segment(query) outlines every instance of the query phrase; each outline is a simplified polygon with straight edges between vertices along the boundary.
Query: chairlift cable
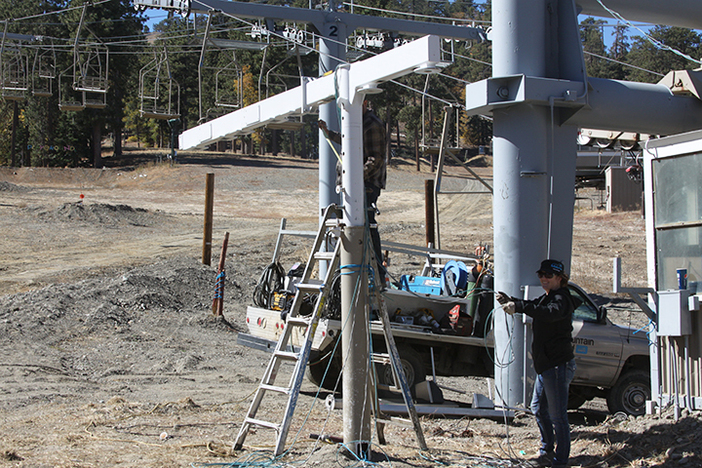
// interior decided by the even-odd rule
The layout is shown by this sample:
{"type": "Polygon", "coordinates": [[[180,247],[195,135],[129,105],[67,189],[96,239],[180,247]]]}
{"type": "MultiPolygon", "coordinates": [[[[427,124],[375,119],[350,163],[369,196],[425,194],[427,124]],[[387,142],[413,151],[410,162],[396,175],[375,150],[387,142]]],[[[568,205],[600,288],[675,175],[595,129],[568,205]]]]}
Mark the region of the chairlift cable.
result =
{"type": "Polygon", "coordinates": [[[425,15],[421,14],[405,12],[395,10],[391,10],[374,7],[347,2],[343,2],[343,5],[352,6],[355,8],[361,8],[379,12],[386,13],[409,16],[416,18],[422,18],[435,19],[465,22],[468,23],[482,23],[491,24],[492,22],[488,20],[477,20],[462,18],[452,18],[444,16],[425,15]]]}
{"type": "Polygon", "coordinates": [[[481,60],[466,56],[456,53],[454,53],[455,56],[461,58],[478,63],[480,63],[488,66],[492,66],[492,63],[483,61],[481,60]]]}
{"type": "Polygon", "coordinates": [[[660,49],[669,51],[698,65],[702,65],[702,61],[696,59],[672,47],[667,45],[652,37],[650,34],[623,17],[622,15],[608,7],[600,0],[596,0],[600,5],[616,19],[639,31],[645,39],[657,48],[660,49]]]}
{"type": "Polygon", "coordinates": [[[202,110],[203,97],[202,84],[202,71],[204,64],[205,53],[211,27],[213,13],[214,12],[210,11],[207,16],[207,21],[205,29],[202,40],[202,46],[200,52],[200,57],[198,63],[198,97],[199,121],[202,121],[204,118],[202,110]]]}

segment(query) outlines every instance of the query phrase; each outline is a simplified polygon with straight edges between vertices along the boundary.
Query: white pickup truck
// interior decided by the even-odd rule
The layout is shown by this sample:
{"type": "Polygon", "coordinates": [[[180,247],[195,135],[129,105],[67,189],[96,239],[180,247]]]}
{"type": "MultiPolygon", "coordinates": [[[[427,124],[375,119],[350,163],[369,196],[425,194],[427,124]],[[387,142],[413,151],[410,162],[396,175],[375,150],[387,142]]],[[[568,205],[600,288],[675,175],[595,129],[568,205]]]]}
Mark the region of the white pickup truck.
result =
{"type": "MultiPolygon", "coordinates": [[[[578,306],[575,310],[573,320],[574,349],[577,365],[577,371],[571,387],[569,406],[573,410],[594,397],[604,397],[611,412],[622,411],[632,415],[644,414],[646,400],[650,399],[649,344],[645,333],[613,324],[608,318],[605,307],[598,307],[580,287],[570,283],[569,288],[578,306]]],[[[494,372],[491,310],[493,306],[493,294],[486,289],[479,295],[472,332],[466,336],[451,334],[431,323],[416,324],[403,319],[420,311],[430,311],[439,324],[455,305],[467,306],[470,299],[394,289],[387,289],[383,294],[392,322],[392,330],[409,384],[419,383],[433,373],[440,376],[492,376],[494,372]]],[[[340,335],[341,323],[333,313],[321,319],[313,343],[308,370],[308,378],[318,386],[332,390],[341,370],[340,352],[334,352],[340,335]]],[[[247,311],[248,334],[240,334],[239,342],[248,346],[273,351],[285,324],[280,311],[250,306],[247,311]]],[[[385,348],[380,321],[371,319],[374,349],[385,348]]],[[[388,365],[379,369],[380,380],[390,382],[388,365]]],[[[299,344],[302,337],[293,335],[293,345],[299,344]]]]}

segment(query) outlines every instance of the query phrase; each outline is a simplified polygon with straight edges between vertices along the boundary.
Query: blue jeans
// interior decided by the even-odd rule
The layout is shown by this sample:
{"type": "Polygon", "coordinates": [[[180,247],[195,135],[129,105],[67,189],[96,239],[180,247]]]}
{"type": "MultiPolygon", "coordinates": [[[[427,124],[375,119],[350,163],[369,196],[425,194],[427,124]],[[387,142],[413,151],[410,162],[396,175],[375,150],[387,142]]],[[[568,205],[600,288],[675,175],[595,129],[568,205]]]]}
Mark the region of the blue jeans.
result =
{"type": "Polygon", "coordinates": [[[565,466],[568,462],[570,450],[570,430],[567,413],[569,386],[574,376],[576,368],[575,360],[571,360],[561,365],[548,369],[541,374],[537,375],[531,405],[531,409],[536,418],[541,436],[541,454],[553,453],[555,444],[555,458],[552,466],[565,466]]]}

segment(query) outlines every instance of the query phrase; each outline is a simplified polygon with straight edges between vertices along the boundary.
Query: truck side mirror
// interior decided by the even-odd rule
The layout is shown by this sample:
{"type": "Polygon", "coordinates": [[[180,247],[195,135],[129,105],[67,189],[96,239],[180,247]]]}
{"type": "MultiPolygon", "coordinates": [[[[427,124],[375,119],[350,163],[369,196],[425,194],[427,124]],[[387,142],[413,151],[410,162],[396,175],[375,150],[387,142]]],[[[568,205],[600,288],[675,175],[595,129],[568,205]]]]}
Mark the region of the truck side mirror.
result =
{"type": "Polygon", "coordinates": [[[601,323],[605,322],[607,317],[607,310],[605,306],[600,306],[598,309],[598,322],[601,323]]]}

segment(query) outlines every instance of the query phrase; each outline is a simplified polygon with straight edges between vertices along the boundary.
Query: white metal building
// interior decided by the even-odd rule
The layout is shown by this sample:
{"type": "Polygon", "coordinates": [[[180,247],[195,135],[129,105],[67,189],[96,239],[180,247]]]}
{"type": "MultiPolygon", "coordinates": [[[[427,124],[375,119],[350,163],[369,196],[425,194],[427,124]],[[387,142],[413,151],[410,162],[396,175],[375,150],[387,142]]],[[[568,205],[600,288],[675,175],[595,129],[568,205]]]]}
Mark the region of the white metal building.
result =
{"type": "Polygon", "coordinates": [[[702,131],[695,131],[649,141],[645,150],[645,203],[647,238],[647,257],[649,286],[655,293],[650,294],[649,303],[657,310],[651,357],[652,403],[660,407],[673,404],[676,408],[702,409],[702,312],[699,305],[702,300],[702,177],[702,131]]]}

